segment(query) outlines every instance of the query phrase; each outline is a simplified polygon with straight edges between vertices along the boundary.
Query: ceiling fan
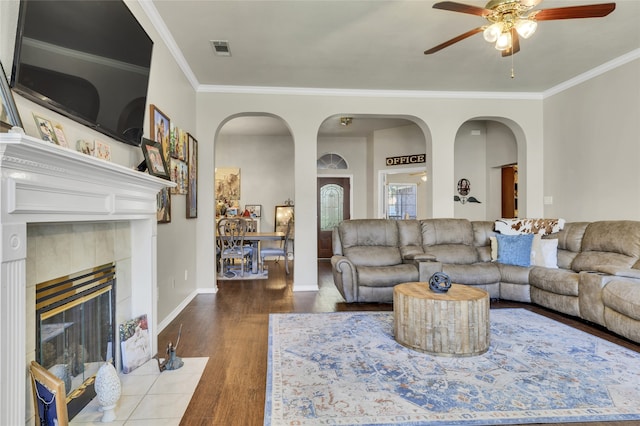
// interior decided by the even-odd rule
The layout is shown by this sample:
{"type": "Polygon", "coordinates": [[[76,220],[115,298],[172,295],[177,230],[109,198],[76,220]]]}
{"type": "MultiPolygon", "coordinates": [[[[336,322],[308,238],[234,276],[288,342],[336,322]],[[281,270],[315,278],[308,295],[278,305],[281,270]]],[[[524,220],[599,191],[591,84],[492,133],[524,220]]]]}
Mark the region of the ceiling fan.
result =
{"type": "Polygon", "coordinates": [[[439,2],[434,4],[432,8],[481,16],[489,22],[485,25],[478,27],[425,51],[424,54],[432,54],[478,33],[482,32],[486,41],[491,43],[495,42],[495,48],[501,51],[503,56],[510,56],[520,51],[520,38],[529,38],[536,30],[538,21],[603,17],[611,13],[615,8],[615,3],[608,3],[533,10],[542,0],[490,0],[484,8],[450,1],[439,2]]]}

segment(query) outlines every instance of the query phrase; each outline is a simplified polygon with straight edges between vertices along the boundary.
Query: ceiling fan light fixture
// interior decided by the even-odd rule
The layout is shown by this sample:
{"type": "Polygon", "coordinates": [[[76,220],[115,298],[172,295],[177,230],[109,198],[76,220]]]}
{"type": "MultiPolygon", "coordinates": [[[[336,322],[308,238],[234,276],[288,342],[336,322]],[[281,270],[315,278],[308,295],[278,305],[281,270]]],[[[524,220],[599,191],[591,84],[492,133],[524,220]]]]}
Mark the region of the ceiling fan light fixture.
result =
{"type": "Polygon", "coordinates": [[[486,28],[483,32],[483,36],[486,41],[490,43],[496,42],[502,33],[503,29],[503,24],[500,22],[496,22],[486,28]]]}
{"type": "Polygon", "coordinates": [[[520,19],[515,23],[515,28],[518,33],[522,38],[527,39],[534,34],[537,28],[537,23],[535,20],[527,19],[520,19]]]}
{"type": "Polygon", "coordinates": [[[505,32],[501,33],[496,42],[495,47],[496,49],[501,51],[507,49],[511,48],[512,44],[512,38],[511,33],[507,31],[508,32],[505,32]]]}

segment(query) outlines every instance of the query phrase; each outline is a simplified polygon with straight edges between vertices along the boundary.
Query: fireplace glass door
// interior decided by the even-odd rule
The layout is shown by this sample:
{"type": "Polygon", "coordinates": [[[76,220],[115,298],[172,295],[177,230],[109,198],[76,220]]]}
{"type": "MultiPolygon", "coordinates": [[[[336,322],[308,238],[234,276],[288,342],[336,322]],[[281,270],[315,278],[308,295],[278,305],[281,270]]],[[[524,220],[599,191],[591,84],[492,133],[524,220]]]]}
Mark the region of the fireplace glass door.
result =
{"type": "Polygon", "coordinates": [[[77,398],[90,400],[94,395],[92,384],[99,367],[106,361],[114,361],[115,265],[111,263],[65,277],[38,284],[36,288],[36,351],[36,360],[64,381],[67,395],[69,417],[72,417],[77,398]]]}

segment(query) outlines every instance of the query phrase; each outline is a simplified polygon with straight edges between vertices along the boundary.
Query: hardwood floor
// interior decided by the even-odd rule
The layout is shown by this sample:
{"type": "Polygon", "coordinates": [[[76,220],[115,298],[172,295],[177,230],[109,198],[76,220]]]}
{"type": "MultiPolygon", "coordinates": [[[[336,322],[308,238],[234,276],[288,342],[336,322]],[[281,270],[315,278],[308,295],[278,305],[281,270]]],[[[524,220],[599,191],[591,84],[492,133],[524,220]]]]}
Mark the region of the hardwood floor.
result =
{"type": "MultiPolygon", "coordinates": [[[[158,344],[161,349],[170,341],[175,341],[179,327],[183,324],[182,334],[178,350],[179,357],[209,357],[209,362],[180,425],[252,426],[263,425],[266,383],[268,336],[268,317],[270,313],[357,311],[367,310],[392,311],[392,304],[346,304],[334,287],[329,261],[318,261],[319,292],[292,292],[292,275],[286,275],[282,263],[269,265],[269,280],[241,281],[218,281],[219,291],[215,294],[204,294],[196,297],[159,336],[158,344]]],[[[493,302],[491,308],[522,307],[640,352],[640,345],[618,337],[599,327],[535,306],[513,302],[493,302]]],[[[575,425],[637,425],[639,422],[595,422],[591,423],[571,423],[575,425]]]]}

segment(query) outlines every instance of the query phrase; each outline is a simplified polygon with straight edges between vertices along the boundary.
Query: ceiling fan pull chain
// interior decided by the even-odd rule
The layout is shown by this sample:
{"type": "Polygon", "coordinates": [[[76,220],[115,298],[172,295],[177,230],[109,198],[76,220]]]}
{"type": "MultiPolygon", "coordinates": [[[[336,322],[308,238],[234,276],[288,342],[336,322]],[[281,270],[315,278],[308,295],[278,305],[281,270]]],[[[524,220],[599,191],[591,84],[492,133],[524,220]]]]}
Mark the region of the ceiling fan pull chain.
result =
{"type": "MultiPolygon", "coordinates": [[[[514,59],[515,53],[513,50],[513,45],[511,48],[512,50],[510,57],[511,55],[511,79],[514,79],[515,76],[514,71],[514,59]]],[[[513,33],[514,29],[512,26],[511,30],[512,34],[512,41],[513,39],[513,33]]]]}

